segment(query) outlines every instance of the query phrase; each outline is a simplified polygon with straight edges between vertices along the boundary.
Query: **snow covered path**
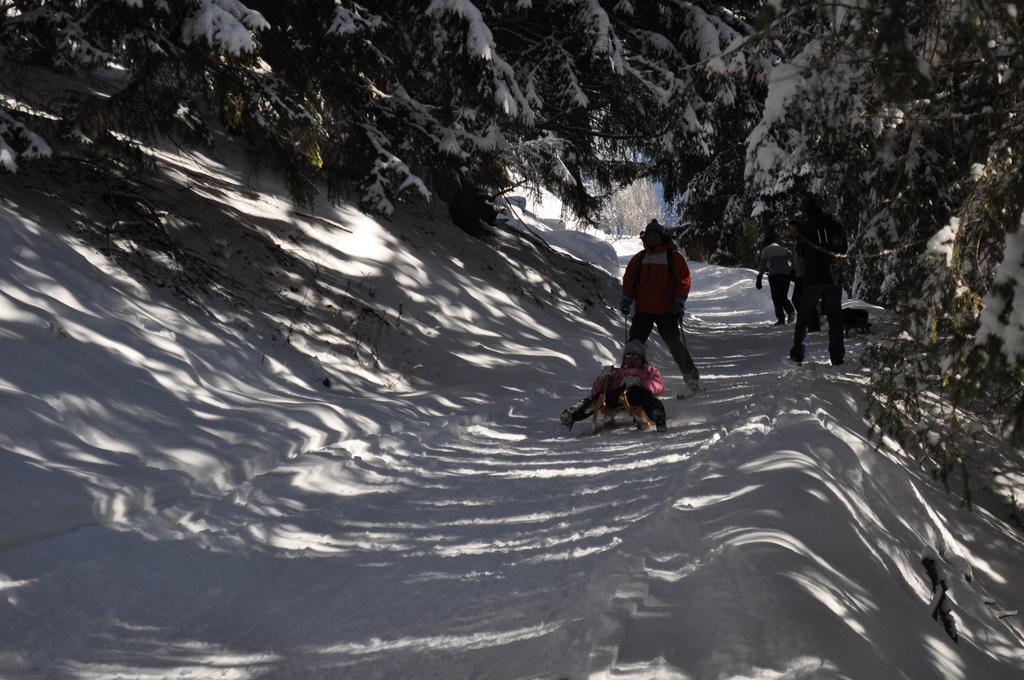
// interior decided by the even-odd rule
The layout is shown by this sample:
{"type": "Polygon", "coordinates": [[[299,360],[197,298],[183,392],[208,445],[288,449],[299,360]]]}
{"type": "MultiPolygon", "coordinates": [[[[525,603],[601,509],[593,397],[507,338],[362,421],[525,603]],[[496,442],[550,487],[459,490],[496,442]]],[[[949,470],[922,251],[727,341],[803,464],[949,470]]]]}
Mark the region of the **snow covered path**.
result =
{"type": "MultiPolygon", "coordinates": [[[[204,672],[197,656],[230,677],[253,677],[265,665],[271,677],[500,677],[547,676],[554,667],[575,674],[587,660],[591,575],[600,558],[669,499],[681,463],[714,439],[712,427],[699,422],[680,426],[652,447],[653,435],[617,430],[600,438],[583,435],[563,438],[544,400],[532,396],[508,405],[512,413],[494,423],[471,417],[438,418],[435,428],[346,442],[345,447],[302,456],[295,464],[255,479],[244,491],[211,506],[175,505],[141,521],[130,533],[96,526],[28,547],[4,562],[5,573],[19,573],[19,565],[47,564],[45,602],[32,602],[36,611],[74,600],[75,608],[49,621],[48,639],[61,639],[59,655],[82,677],[204,672]]],[[[29,646],[42,640],[11,632],[29,646]]],[[[45,643],[38,652],[45,657],[58,652],[45,643]]]]}
{"type": "MultiPolygon", "coordinates": [[[[863,438],[860,340],[851,340],[850,362],[839,371],[826,365],[823,337],[812,340],[809,365],[796,368],[783,362],[792,329],[768,326],[767,295],[753,293],[748,272],[696,266],[688,338],[703,375],[703,391],[692,400],[667,402],[671,430],[663,435],[621,429],[591,437],[585,422],[570,437],[560,434],[556,416],[594,376],[568,372],[512,388],[495,399],[454,413],[430,395],[352,405],[359,415],[385,424],[380,432],[308,452],[251,479],[224,496],[196,495],[107,524],[88,526],[0,553],[0,676],[16,678],[347,678],[863,678],[1016,678],[1024,669],[1020,621],[998,613],[1018,606],[1024,591],[1013,579],[1024,560],[1020,540],[983,512],[967,513],[906,461],[875,452],[863,438]],[[949,581],[962,636],[956,645],[930,617],[931,592],[920,558],[933,552],[949,581]]],[[[671,392],[680,381],[658,339],[652,357],[666,371],[671,392]]]]}

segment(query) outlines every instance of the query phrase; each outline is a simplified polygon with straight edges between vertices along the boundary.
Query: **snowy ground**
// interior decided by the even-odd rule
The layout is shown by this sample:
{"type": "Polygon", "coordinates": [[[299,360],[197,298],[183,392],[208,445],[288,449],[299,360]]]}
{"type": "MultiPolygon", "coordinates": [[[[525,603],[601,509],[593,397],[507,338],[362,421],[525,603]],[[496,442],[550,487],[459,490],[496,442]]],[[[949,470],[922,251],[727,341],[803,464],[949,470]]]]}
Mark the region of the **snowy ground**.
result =
{"type": "MultiPolygon", "coordinates": [[[[904,456],[879,452],[864,439],[862,338],[851,338],[843,369],[829,367],[823,334],[812,335],[808,365],[785,363],[792,327],[774,328],[767,293],[753,290],[753,272],[695,265],[686,329],[704,388],[693,400],[667,402],[671,430],[663,435],[621,428],[592,437],[586,422],[566,437],[557,424],[558,411],[582,395],[600,366],[616,357],[623,334],[614,281],[594,268],[569,264],[553,288],[538,269],[457,235],[442,219],[413,213],[380,223],[347,208],[329,212],[350,234],[294,218],[275,194],[237,195],[221,168],[234,213],[296,231],[295,257],[315,257],[321,272],[375,283],[374,298],[402,308],[400,330],[382,340],[401,347],[410,369],[379,368],[364,355],[332,354],[297,337],[289,347],[254,334],[228,313],[206,317],[139,283],[61,229],[62,216],[11,191],[0,207],[0,227],[8,243],[0,259],[0,678],[346,678],[664,678],[902,678],[995,679],[1024,677],[1024,627],[1015,611],[1024,600],[1022,537],[983,511],[967,512],[904,456]],[[934,595],[921,558],[933,556],[947,582],[958,643],[931,616],[934,595]],[[563,293],[588,276],[577,297],[563,293]]],[[[652,353],[674,392],[682,382],[657,339],[652,353]]],[[[618,242],[620,256],[636,245],[618,242]]]]}

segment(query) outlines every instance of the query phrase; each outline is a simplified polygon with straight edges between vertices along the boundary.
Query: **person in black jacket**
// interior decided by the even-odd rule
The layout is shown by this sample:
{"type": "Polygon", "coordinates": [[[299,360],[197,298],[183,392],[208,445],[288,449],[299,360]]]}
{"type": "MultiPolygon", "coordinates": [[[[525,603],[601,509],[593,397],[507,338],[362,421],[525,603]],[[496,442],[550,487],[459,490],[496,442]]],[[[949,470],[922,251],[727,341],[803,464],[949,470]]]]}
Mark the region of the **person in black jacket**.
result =
{"type": "Polygon", "coordinates": [[[790,351],[790,359],[799,363],[804,360],[808,326],[815,312],[815,307],[820,299],[829,327],[829,352],[832,365],[842,365],[845,353],[841,301],[842,293],[842,267],[847,249],[845,230],[837,221],[823,211],[815,197],[808,195],[803,202],[804,219],[799,225],[795,250],[804,263],[804,277],[794,334],[794,344],[790,351]]]}
{"type": "MultiPolygon", "coordinates": [[[[794,310],[799,309],[805,273],[805,266],[803,261],[794,247],[792,252],[793,272],[793,286],[791,299],[794,310]]],[[[815,305],[812,314],[807,320],[807,330],[810,332],[816,332],[821,330],[817,305],[815,305]]],[[[791,220],[789,224],[795,243],[799,243],[800,226],[802,223],[796,220],[791,220]]]]}

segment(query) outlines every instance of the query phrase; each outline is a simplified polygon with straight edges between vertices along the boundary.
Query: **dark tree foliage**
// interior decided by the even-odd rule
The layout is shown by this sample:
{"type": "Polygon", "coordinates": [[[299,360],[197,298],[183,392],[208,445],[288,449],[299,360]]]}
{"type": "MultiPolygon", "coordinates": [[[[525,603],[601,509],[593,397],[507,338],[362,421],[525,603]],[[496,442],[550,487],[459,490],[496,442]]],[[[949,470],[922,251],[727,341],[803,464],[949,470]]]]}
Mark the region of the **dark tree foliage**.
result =
{"type": "MultiPolygon", "coordinates": [[[[721,141],[721,121],[749,119],[757,107],[757,82],[765,82],[763,64],[740,48],[751,30],[740,7],[680,2],[455,0],[408,3],[336,0],[169,0],[158,2],[135,0],[0,0],[0,56],[9,64],[36,64],[56,71],[106,75],[111,96],[99,99],[83,94],[66,103],[62,118],[95,143],[120,134],[139,138],[173,134],[185,143],[210,142],[210,117],[251,151],[253,159],[282,175],[296,200],[308,202],[322,178],[334,194],[355,191],[364,208],[389,213],[397,199],[436,196],[450,203],[466,189],[492,196],[523,181],[550,189],[583,218],[596,218],[605,195],[641,176],[658,175],[671,196],[711,159],[721,141]]],[[[12,163],[47,151],[29,148],[25,112],[9,106],[0,119],[0,134],[12,163]]]]}

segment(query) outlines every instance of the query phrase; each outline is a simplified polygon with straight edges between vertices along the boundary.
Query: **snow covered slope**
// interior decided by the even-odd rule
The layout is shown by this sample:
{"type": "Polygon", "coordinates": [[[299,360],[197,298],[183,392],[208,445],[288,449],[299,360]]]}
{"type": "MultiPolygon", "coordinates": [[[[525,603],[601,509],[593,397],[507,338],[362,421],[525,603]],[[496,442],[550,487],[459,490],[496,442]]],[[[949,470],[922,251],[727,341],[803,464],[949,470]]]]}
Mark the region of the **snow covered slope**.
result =
{"type": "MultiPolygon", "coordinates": [[[[227,166],[164,155],[165,178],[150,197],[172,197],[187,177],[193,193],[162,221],[186,246],[105,244],[79,222],[96,211],[86,191],[58,202],[9,175],[1,178],[0,228],[9,244],[0,255],[0,677],[9,678],[875,678],[1018,678],[1024,671],[1021,602],[1022,537],[983,511],[967,512],[904,456],[876,451],[864,437],[862,339],[852,338],[843,370],[828,367],[824,337],[812,335],[808,365],[785,364],[790,328],[774,328],[767,294],[752,289],[753,272],[696,265],[686,330],[704,387],[692,400],[667,402],[671,430],[663,435],[619,429],[594,437],[584,422],[568,437],[559,431],[557,413],[583,394],[600,365],[615,359],[624,334],[615,279],[509,232],[486,244],[467,239],[434,210],[411,210],[386,223],[349,209],[320,208],[316,217],[296,215],[273,187],[247,194],[227,166]],[[197,263],[212,261],[235,283],[223,292],[197,263]],[[933,596],[926,557],[949,586],[945,605],[933,596]],[[936,605],[952,612],[958,643],[931,616],[936,605]],[[138,272],[144,249],[162,254],[143,277],[138,272]]],[[[657,338],[652,353],[674,391],[681,381],[657,338]]]]}

